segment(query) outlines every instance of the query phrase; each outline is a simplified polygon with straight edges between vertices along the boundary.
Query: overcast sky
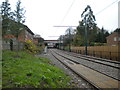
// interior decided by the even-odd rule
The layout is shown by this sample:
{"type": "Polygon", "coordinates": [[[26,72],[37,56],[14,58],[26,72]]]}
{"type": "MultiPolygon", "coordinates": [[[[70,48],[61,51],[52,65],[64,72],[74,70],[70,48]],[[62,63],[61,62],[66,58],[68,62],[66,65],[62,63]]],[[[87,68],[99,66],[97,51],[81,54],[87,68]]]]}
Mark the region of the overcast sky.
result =
{"type": "MultiPolygon", "coordinates": [[[[25,7],[26,13],[25,12],[26,20],[25,25],[27,25],[35,34],[39,34],[45,39],[55,39],[59,38],[57,36],[65,34],[65,32],[68,27],[54,27],[52,26],[61,25],[74,26],[78,26],[79,22],[81,19],[81,13],[83,12],[87,5],[90,5],[96,18],[97,27],[102,28],[103,25],[103,27],[110,32],[115,30],[118,26],[118,3],[120,0],[21,0],[22,4],[22,7],[25,7]],[[105,7],[110,6],[107,8],[105,7]],[[57,37],[54,37],[55,35],[57,37]],[[51,37],[52,35],[53,37],[51,37]],[[114,2],[116,3],[113,3],[114,2]]],[[[9,0],[10,3],[14,10],[17,0],[9,0]]],[[[0,4],[2,1],[6,1],[4,0],[0,0],[0,4]]]]}

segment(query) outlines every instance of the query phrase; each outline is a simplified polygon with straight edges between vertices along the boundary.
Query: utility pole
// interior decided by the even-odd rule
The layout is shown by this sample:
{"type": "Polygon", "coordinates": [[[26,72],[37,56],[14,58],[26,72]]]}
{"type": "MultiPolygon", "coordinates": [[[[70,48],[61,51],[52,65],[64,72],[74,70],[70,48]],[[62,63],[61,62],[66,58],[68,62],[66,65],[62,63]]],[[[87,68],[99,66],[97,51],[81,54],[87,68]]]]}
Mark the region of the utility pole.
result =
{"type": "Polygon", "coordinates": [[[64,36],[62,34],[60,37],[60,49],[63,50],[63,46],[64,48],[63,43],[64,39],[63,41],[64,36]]]}
{"type": "Polygon", "coordinates": [[[71,31],[69,27],[68,31],[69,29],[69,50],[71,53],[71,31]]]}
{"type": "Polygon", "coordinates": [[[62,35],[62,50],[64,50],[64,35],[62,35]]]}
{"type": "MultiPolygon", "coordinates": [[[[120,0],[118,3],[118,30],[120,27],[120,0]]],[[[120,55],[120,54],[119,53],[119,55],[120,55]]]]}
{"type": "Polygon", "coordinates": [[[87,51],[88,42],[87,35],[88,37],[87,32],[87,20],[85,20],[85,54],[87,55],[88,54],[87,51]]]}
{"type": "Polygon", "coordinates": [[[60,40],[59,46],[60,44],[59,49],[61,49],[61,35],[59,40],[60,40]]]}

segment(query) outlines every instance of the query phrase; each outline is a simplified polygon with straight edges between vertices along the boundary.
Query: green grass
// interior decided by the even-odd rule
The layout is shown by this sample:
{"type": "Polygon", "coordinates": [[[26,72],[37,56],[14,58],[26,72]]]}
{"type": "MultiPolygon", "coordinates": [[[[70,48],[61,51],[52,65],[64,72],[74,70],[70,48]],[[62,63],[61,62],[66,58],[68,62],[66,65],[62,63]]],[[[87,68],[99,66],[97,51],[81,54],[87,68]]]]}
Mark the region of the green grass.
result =
{"type": "Polygon", "coordinates": [[[19,57],[16,53],[16,52],[7,51],[3,51],[3,64],[2,71],[3,69],[2,80],[2,87],[5,88],[14,88],[18,87],[27,88],[60,88],[71,87],[66,84],[70,81],[70,77],[65,75],[63,71],[56,67],[50,64],[50,61],[46,58],[41,58],[35,57],[31,55],[21,51],[20,53],[19,51],[19,57]]]}

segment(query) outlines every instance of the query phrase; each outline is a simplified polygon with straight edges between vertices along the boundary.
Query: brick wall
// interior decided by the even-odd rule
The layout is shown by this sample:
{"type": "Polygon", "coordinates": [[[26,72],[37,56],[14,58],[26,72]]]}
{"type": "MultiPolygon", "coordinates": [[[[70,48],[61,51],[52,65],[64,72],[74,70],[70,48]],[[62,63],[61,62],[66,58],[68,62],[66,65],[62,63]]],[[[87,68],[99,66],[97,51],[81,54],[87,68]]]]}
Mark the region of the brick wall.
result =
{"type": "MultiPolygon", "coordinates": [[[[13,43],[13,50],[16,50],[14,51],[18,50],[19,47],[19,51],[20,49],[21,51],[24,47],[24,43],[20,42],[19,41],[19,46],[18,45],[18,41],[16,40],[14,40],[13,43]]],[[[2,40],[2,50],[10,50],[10,42],[8,41],[2,40]]]]}
{"type": "Polygon", "coordinates": [[[33,40],[33,35],[26,30],[23,30],[19,35],[18,40],[23,42],[27,40],[33,40]]]}

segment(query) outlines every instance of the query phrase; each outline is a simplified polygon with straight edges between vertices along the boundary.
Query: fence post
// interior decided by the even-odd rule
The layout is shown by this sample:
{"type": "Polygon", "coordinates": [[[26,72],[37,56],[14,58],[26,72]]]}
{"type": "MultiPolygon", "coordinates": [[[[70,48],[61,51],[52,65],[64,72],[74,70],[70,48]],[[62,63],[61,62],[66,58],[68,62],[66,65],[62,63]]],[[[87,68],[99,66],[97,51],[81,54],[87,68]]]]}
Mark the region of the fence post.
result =
{"type": "Polygon", "coordinates": [[[100,58],[102,58],[102,51],[100,51],[100,58]]]}
{"type": "Polygon", "coordinates": [[[111,51],[110,53],[110,60],[111,58],[111,51]]]}
{"type": "Polygon", "coordinates": [[[93,55],[95,58],[95,51],[93,51],[93,55]]]}
{"type": "Polygon", "coordinates": [[[86,51],[84,50],[83,49],[84,55],[86,55],[86,51]]]}

